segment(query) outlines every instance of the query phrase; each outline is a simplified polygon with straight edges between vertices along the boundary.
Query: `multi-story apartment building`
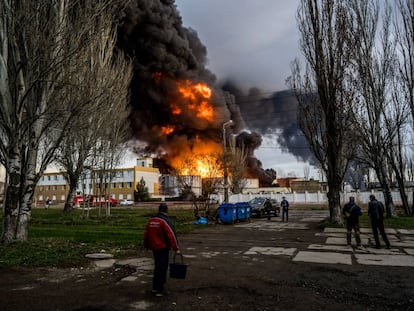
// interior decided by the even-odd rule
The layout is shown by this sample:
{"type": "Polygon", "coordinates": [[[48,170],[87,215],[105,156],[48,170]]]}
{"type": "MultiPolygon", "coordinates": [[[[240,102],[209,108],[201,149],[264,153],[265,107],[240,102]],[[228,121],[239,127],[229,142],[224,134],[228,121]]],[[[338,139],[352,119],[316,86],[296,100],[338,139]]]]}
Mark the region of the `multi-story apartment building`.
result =
{"type": "MultiPolygon", "coordinates": [[[[78,194],[93,195],[98,195],[104,192],[110,196],[119,200],[125,199],[134,200],[134,191],[138,183],[143,179],[150,195],[159,195],[159,178],[160,174],[159,169],[153,167],[153,163],[151,158],[143,158],[137,160],[137,165],[129,168],[119,168],[112,170],[110,179],[100,181],[99,170],[89,169],[85,170],[80,179],[76,191],[78,194]],[[99,189],[104,186],[105,190],[99,189]]],[[[44,202],[48,199],[58,203],[65,202],[68,194],[69,186],[65,179],[62,171],[48,172],[43,175],[38,184],[35,191],[35,200],[38,202],[44,202]]]]}

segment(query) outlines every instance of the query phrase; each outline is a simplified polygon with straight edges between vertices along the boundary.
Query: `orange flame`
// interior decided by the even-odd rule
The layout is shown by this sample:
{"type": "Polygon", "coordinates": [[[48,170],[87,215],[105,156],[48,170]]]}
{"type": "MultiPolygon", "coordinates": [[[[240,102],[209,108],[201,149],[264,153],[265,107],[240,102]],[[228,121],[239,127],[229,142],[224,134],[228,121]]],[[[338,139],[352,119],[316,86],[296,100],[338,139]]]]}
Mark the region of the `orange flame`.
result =
{"type": "Polygon", "coordinates": [[[167,126],[161,126],[161,133],[165,135],[168,135],[174,132],[175,128],[176,127],[169,125],[165,125],[167,126]]]}
{"type": "MultiPolygon", "coordinates": [[[[177,82],[177,88],[181,95],[184,99],[188,100],[188,109],[194,111],[197,117],[209,121],[214,121],[214,110],[212,106],[209,102],[211,98],[212,92],[208,85],[201,83],[194,83],[188,80],[186,80],[181,82],[177,82]]],[[[181,109],[174,104],[170,104],[171,108],[173,114],[181,114],[181,109]]]]}
{"type": "Polygon", "coordinates": [[[181,114],[182,113],[182,109],[175,104],[171,104],[171,110],[172,114],[177,115],[181,114]]]}
{"type": "Polygon", "coordinates": [[[170,159],[170,163],[177,171],[181,175],[193,175],[200,176],[203,178],[210,177],[208,178],[224,176],[221,170],[219,156],[222,152],[222,148],[221,144],[211,142],[207,142],[196,139],[196,142],[191,149],[185,147],[181,150],[180,155],[173,159],[170,159]]]}

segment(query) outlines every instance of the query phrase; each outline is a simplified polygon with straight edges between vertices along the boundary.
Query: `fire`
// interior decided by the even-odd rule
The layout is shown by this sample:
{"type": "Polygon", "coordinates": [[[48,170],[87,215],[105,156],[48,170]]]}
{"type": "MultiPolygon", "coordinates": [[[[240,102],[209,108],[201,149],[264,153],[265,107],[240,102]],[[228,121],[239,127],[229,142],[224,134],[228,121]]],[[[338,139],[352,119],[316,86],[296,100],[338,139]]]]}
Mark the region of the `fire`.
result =
{"type": "Polygon", "coordinates": [[[171,104],[171,110],[172,114],[177,115],[181,114],[182,113],[182,109],[175,104],[171,104]]]}
{"type": "MultiPolygon", "coordinates": [[[[214,111],[213,107],[210,102],[212,92],[208,85],[201,83],[195,83],[186,79],[185,81],[177,82],[177,88],[183,99],[187,100],[187,109],[194,112],[199,119],[203,119],[209,121],[214,121],[214,111]]],[[[170,104],[171,110],[173,114],[181,114],[182,109],[175,104],[170,104]]]]}
{"type": "Polygon", "coordinates": [[[190,149],[185,148],[181,151],[180,155],[171,160],[170,164],[175,168],[180,175],[193,175],[200,176],[203,178],[210,177],[208,178],[224,176],[223,175],[220,162],[220,155],[222,152],[221,144],[211,142],[207,142],[197,139],[196,144],[190,149]]]}
{"type": "Polygon", "coordinates": [[[174,132],[175,129],[174,126],[168,125],[164,126],[161,126],[161,133],[165,135],[168,135],[174,132]]]}
{"type": "Polygon", "coordinates": [[[210,169],[208,163],[206,163],[201,159],[197,159],[196,162],[196,170],[198,174],[199,175],[203,178],[205,177],[209,177],[210,171],[210,169]]]}
{"type": "Polygon", "coordinates": [[[197,117],[208,120],[213,120],[214,115],[214,111],[212,106],[207,102],[202,102],[197,112],[197,117]]]}

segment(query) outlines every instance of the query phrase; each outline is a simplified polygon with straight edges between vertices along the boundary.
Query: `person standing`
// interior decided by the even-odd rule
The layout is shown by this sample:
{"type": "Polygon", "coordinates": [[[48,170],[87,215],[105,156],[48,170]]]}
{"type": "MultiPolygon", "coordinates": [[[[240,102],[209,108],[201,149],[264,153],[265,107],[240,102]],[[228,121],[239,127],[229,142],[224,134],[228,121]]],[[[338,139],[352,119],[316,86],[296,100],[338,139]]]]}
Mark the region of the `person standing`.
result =
{"type": "Polygon", "coordinates": [[[282,213],[282,222],[284,222],[286,216],[286,222],[288,222],[288,214],[289,206],[289,202],[287,201],[285,196],[283,196],[282,199],[281,203],[282,213]]]}
{"type": "Polygon", "coordinates": [[[157,297],[161,297],[165,294],[164,287],[166,281],[169,259],[169,252],[172,247],[176,254],[181,254],[179,247],[175,230],[173,225],[167,215],[168,213],[168,205],[162,202],[159,206],[157,214],[148,220],[144,234],[144,247],[152,251],[154,260],[154,269],[152,291],[157,297]]]}
{"type": "Polygon", "coordinates": [[[270,220],[271,220],[271,216],[272,204],[269,199],[266,199],[264,203],[264,209],[267,215],[267,219],[270,220]]]}
{"type": "Polygon", "coordinates": [[[347,245],[351,245],[351,242],[352,230],[354,230],[357,247],[361,247],[360,229],[359,224],[359,218],[362,214],[361,208],[355,203],[355,198],[352,196],[349,197],[349,202],[344,205],[342,212],[344,218],[346,222],[347,236],[347,245]]]}
{"type": "Polygon", "coordinates": [[[379,249],[381,248],[380,242],[379,240],[378,231],[380,232],[388,250],[390,247],[390,243],[385,232],[383,220],[384,218],[383,213],[384,215],[384,206],[381,201],[377,201],[374,195],[370,195],[370,201],[368,204],[368,214],[371,220],[371,225],[375,241],[375,247],[379,249]]]}
{"type": "Polygon", "coordinates": [[[49,197],[47,197],[45,207],[47,209],[49,209],[50,205],[50,201],[49,197]]]}

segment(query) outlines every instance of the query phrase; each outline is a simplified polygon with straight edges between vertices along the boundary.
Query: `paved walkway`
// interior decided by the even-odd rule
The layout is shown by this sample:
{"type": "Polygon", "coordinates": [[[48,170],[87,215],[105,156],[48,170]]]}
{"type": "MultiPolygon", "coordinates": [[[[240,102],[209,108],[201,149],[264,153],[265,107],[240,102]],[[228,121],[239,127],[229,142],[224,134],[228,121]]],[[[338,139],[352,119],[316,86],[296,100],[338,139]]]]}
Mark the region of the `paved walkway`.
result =
{"type": "MultiPolygon", "coordinates": [[[[323,233],[311,233],[318,237],[324,239],[324,243],[306,245],[305,250],[292,247],[275,247],[275,242],[270,240],[268,246],[262,244],[255,246],[250,246],[253,242],[246,243],[246,250],[238,251],[232,255],[238,256],[242,255],[254,261],[260,260],[256,257],[262,255],[271,256],[283,256],[290,257],[292,261],[328,264],[361,265],[404,266],[414,267],[414,230],[396,229],[385,229],[391,244],[391,249],[379,249],[373,248],[373,237],[370,228],[361,228],[361,236],[363,247],[357,248],[355,244],[351,246],[346,246],[346,230],[342,228],[325,228],[323,233]]],[[[235,230],[242,228],[253,230],[279,232],[289,230],[309,230],[309,223],[321,221],[326,215],[326,211],[292,211],[290,215],[291,222],[281,222],[279,218],[272,218],[272,222],[265,219],[256,219],[250,222],[246,222],[230,225],[235,230]]],[[[121,266],[126,265],[136,269],[136,273],[123,279],[122,281],[134,281],[154,270],[151,256],[124,260],[117,260],[110,258],[93,261],[98,268],[106,268],[115,264],[121,266]]],[[[221,251],[212,247],[208,249],[187,248],[183,251],[186,258],[209,258],[228,255],[232,251],[221,251]]],[[[352,242],[356,242],[353,235],[352,242]]]]}
{"type": "MultiPolygon", "coordinates": [[[[305,262],[335,264],[343,264],[350,265],[354,264],[369,265],[400,266],[414,266],[414,230],[398,229],[385,229],[391,244],[391,249],[377,249],[371,246],[375,244],[372,233],[371,228],[361,228],[361,238],[363,247],[356,248],[354,236],[352,236],[353,242],[353,246],[348,246],[346,240],[346,228],[325,228],[324,233],[316,233],[315,236],[321,236],[326,238],[324,244],[309,244],[306,251],[300,250],[293,248],[267,247],[252,247],[243,254],[250,255],[263,254],[276,256],[281,255],[286,255],[291,256],[292,260],[305,262]]],[[[263,222],[240,224],[237,226],[257,228],[259,230],[278,231],[296,229],[308,229],[307,223],[321,221],[327,212],[311,211],[297,211],[291,214],[291,218],[294,218],[294,222],[284,223],[279,221],[263,222]]]]}

